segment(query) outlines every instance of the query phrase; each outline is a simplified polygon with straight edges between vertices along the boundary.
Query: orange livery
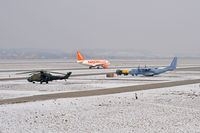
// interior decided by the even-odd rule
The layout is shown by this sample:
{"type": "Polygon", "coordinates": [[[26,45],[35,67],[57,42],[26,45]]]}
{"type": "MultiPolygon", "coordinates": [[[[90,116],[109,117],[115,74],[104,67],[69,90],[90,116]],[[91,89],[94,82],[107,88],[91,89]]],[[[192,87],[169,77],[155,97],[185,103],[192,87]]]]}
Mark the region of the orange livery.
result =
{"type": "Polygon", "coordinates": [[[98,68],[102,67],[103,68],[107,68],[110,63],[108,62],[110,61],[104,60],[85,60],[82,56],[78,50],[77,52],[78,59],[77,63],[84,65],[89,66],[90,70],[92,68],[98,68]]]}

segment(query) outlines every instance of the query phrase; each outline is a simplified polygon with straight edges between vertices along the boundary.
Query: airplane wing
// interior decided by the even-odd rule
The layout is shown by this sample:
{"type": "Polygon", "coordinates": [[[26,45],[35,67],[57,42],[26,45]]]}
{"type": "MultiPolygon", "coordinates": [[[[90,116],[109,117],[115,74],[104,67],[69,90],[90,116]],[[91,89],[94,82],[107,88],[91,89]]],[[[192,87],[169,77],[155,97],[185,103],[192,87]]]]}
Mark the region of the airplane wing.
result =
{"type": "Polygon", "coordinates": [[[151,68],[143,68],[144,73],[145,72],[147,72],[151,71],[151,68]]]}

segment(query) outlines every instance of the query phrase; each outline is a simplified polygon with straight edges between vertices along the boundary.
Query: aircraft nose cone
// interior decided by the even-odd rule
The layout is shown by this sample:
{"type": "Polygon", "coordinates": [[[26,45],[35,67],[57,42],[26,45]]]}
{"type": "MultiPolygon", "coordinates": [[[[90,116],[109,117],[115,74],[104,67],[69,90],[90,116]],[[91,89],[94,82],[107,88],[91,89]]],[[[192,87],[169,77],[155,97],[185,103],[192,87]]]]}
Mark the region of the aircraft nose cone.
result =
{"type": "Polygon", "coordinates": [[[30,82],[32,82],[32,79],[29,77],[27,80],[30,82]]]}

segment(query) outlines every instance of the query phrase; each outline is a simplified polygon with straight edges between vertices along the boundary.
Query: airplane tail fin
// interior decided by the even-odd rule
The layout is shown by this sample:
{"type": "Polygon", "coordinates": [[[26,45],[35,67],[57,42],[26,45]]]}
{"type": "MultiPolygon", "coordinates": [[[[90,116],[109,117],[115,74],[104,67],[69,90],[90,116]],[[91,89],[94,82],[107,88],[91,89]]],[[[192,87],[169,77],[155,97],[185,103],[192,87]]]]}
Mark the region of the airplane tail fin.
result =
{"type": "Polygon", "coordinates": [[[79,51],[77,51],[78,61],[83,61],[84,59],[79,51]]]}
{"type": "Polygon", "coordinates": [[[72,73],[73,72],[69,72],[63,77],[66,79],[68,79],[72,73]]]}
{"type": "Polygon", "coordinates": [[[177,61],[177,57],[174,57],[174,58],[169,67],[168,66],[169,70],[175,70],[176,69],[177,61]]]}

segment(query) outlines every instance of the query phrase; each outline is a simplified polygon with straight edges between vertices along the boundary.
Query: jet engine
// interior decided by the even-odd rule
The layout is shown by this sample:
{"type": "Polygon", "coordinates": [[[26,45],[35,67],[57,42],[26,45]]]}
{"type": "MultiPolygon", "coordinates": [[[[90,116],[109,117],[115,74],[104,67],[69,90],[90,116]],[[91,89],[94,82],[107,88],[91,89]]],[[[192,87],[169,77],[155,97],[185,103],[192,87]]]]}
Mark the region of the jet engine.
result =
{"type": "Polygon", "coordinates": [[[108,68],[108,65],[104,64],[103,66],[104,68],[108,68]]]}

